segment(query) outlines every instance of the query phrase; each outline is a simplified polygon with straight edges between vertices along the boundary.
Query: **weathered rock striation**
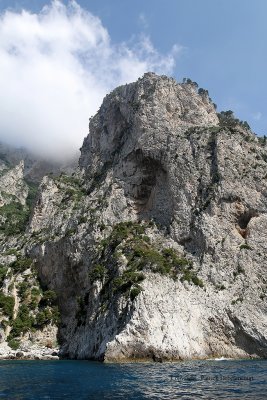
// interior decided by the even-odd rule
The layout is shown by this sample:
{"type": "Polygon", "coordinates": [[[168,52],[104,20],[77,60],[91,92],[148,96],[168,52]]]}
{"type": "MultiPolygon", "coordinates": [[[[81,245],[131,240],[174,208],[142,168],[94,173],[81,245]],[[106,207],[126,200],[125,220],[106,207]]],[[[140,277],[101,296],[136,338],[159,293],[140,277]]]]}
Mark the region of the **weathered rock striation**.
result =
{"type": "MultiPolygon", "coordinates": [[[[206,91],[197,89],[192,82],[177,84],[173,79],[149,73],[136,82],[116,89],[106,96],[100,109],[90,122],[88,137],[84,140],[77,172],[71,176],[45,177],[40,185],[38,194],[20,250],[34,262],[40,284],[48,290],[56,294],[61,319],[58,330],[61,357],[96,359],[108,361],[150,359],[157,361],[217,357],[267,357],[267,262],[266,258],[267,196],[267,177],[266,173],[267,149],[264,141],[256,137],[246,124],[234,119],[231,113],[218,114],[206,91]]],[[[2,237],[2,248],[7,251],[10,244],[21,240],[2,237]]],[[[42,332],[43,326],[33,323],[38,332],[42,332]]],[[[23,343],[26,333],[22,332],[19,340],[23,343]]]]}

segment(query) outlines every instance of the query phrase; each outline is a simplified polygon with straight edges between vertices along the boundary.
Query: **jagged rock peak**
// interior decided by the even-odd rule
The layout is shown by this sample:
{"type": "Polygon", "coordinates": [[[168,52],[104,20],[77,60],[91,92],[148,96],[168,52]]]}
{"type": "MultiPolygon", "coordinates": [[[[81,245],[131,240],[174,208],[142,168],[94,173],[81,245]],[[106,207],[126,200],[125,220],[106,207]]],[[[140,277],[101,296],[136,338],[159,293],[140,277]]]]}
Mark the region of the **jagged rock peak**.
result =
{"type": "Polygon", "coordinates": [[[148,149],[153,152],[164,152],[168,147],[170,141],[174,141],[177,136],[194,126],[216,126],[219,122],[214,105],[210,100],[205,91],[201,94],[197,92],[195,86],[189,83],[178,83],[172,78],[165,76],[159,76],[153,73],[149,72],[135,82],[117,88],[105,97],[99,112],[91,120],[89,126],[89,133],[81,149],[80,168],[89,170],[93,173],[104,164],[114,158],[114,154],[122,150],[122,156],[129,154],[136,148],[148,149]]]}

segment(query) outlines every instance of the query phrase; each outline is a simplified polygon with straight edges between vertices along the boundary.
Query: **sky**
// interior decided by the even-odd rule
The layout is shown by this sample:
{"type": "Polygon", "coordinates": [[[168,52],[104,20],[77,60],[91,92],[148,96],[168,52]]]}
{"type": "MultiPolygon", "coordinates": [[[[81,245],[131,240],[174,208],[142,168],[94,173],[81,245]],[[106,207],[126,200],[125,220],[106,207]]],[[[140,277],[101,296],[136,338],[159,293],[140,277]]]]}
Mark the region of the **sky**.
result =
{"type": "Polygon", "coordinates": [[[171,76],[180,81],[187,76],[209,91],[210,96],[217,105],[219,111],[232,109],[237,117],[248,122],[254,132],[260,135],[267,134],[267,105],[266,100],[267,78],[267,26],[266,22],[267,8],[266,0],[97,0],[60,1],[56,0],[0,0],[0,140],[19,146],[25,146],[35,151],[58,158],[68,155],[81,146],[83,139],[88,133],[88,119],[98,110],[104,96],[118,85],[134,81],[145,72],[150,71],[171,76]]]}

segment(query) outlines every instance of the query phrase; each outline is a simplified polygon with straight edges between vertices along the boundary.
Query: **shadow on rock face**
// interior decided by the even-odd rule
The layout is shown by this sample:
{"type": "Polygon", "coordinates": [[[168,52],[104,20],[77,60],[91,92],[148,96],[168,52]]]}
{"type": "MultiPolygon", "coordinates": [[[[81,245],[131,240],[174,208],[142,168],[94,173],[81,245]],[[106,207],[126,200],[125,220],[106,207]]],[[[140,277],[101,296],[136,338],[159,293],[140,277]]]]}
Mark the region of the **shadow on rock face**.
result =
{"type": "Polygon", "coordinates": [[[128,155],[116,169],[116,174],[123,186],[126,196],[134,200],[135,207],[140,219],[153,219],[162,226],[169,227],[172,219],[173,213],[172,196],[170,191],[168,175],[161,161],[149,155],[144,153],[140,148],[128,155]]]}

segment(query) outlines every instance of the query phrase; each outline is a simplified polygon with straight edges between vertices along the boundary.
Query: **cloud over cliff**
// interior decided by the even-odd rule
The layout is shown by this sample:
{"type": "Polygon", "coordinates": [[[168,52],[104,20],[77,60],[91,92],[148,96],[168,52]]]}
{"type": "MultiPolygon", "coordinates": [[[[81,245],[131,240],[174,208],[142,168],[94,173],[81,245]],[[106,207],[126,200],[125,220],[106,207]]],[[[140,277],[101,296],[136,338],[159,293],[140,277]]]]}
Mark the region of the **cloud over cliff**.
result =
{"type": "Polygon", "coordinates": [[[96,112],[105,94],[118,85],[135,80],[148,70],[168,74],[172,73],[175,63],[175,57],[180,50],[180,46],[174,46],[166,56],[156,50],[148,37],[142,36],[128,43],[113,43],[101,20],[79,6],[74,0],[65,5],[58,0],[54,0],[37,15],[25,10],[20,12],[6,11],[0,16],[0,81],[1,93],[0,116],[0,139],[9,143],[26,146],[32,150],[55,156],[61,156],[72,152],[81,146],[83,138],[87,133],[88,118],[96,112]]]}

